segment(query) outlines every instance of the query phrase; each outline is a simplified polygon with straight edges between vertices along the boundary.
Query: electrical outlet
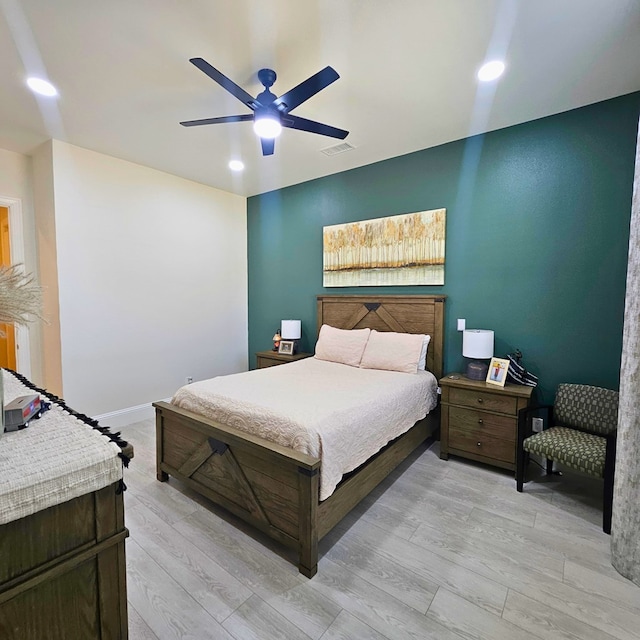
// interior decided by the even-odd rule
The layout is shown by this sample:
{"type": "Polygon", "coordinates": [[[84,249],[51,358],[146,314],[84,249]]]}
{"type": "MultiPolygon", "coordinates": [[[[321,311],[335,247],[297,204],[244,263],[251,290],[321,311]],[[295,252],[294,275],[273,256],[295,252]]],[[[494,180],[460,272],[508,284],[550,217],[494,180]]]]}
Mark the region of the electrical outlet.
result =
{"type": "Polygon", "coordinates": [[[534,417],[532,420],[532,428],[533,432],[537,433],[543,431],[543,419],[534,417]]]}
{"type": "Polygon", "coordinates": [[[194,383],[193,382],[193,377],[189,376],[188,375],[185,379],[185,383],[188,384],[194,383]]]}

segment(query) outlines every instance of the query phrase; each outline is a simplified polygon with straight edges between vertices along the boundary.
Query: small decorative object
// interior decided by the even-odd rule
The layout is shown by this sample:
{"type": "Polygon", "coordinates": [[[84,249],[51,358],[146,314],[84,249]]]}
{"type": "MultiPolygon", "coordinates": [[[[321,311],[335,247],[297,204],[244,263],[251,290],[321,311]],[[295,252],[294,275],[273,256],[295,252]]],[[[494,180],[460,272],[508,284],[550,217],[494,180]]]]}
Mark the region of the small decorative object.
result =
{"type": "Polygon", "coordinates": [[[42,400],[39,394],[32,394],[16,398],[4,407],[4,422],[6,431],[16,431],[28,427],[31,419],[37,419],[41,417],[44,412],[50,409],[51,403],[42,400]]]}
{"type": "Polygon", "coordinates": [[[36,319],[45,320],[41,314],[42,304],[42,288],[35,283],[34,276],[25,274],[20,264],[10,266],[0,266],[0,323],[13,324],[11,323],[24,324],[36,319]]]}
{"type": "MultiPolygon", "coordinates": [[[[35,276],[25,274],[21,265],[13,265],[11,266],[0,266],[0,323],[15,324],[23,324],[36,319],[44,320],[42,313],[42,288],[35,283],[35,276]]],[[[0,436],[4,431],[4,399],[2,370],[0,368],[0,436]]],[[[0,328],[0,335],[4,336],[4,332],[0,328]]]]}
{"type": "Polygon", "coordinates": [[[488,363],[480,361],[489,359],[493,357],[494,341],[494,333],[492,330],[478,329],[466,329],[463,333],[463,347],[462,351],[464,357],[473,359],[467,366],[466,373],[466,377],[473,380],[485,380],[488,369],[488,363]]]}
{"type": "Polygon", "coordinates": [[[490,362],[486,378],[487,383],[504,387],[509,367],[509,360],[500,358],[493,357],[490,362]]]}
{"type": "Polygon", "coordinates": [[[272,339],[274,343],[273,351],[278,351],[281,339],[281,335],[277,330],[272,339]]]}
{"type": "Polygon", "coordinates": [[[282,339],[280,342],[278,352],[281,354],[290,355],[294,355],[294,344],[295,344],[293,340],[286,340],[282,339]]]}
{"type": "Polygon", "coordinates": [[[301,320],[281,320],[281,335],[283,340],[293,341],[293,348],[290,354],[295,354],[297,351],[298,342],[301,336],[301,320]]]}
{"type": "Polygon", "coordinates": [[[511,383],[528,386],[536,387],[538,383],[538,377],[525,369],[525,368],[521,361],[522,359],[522,354],[520,350],[516,349],[515,352],[506,356],[510,364],[507,374],[507,380],[511,383]]]}

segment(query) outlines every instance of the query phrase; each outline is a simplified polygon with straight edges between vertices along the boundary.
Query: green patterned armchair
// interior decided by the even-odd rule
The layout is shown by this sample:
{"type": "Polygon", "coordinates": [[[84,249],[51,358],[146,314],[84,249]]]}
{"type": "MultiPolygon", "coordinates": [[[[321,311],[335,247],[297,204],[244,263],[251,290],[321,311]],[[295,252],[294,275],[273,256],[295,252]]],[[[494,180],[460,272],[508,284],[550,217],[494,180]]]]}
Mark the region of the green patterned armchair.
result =
{"type": "Polygon", "coordinates": [[[618,392],[598,387],[579,384],[559,384],[553,406],[525,408],[520,412],[518,426],[516,479],[518,491],[522,493],[526,463],[531,453],[547,459],[547,473],[551,473],[554,461],[562,465],[604,480],[603,530],[609,534],[611,530],[611,512],[615,463],[616,434],[618,415],[618,392]],[[548,412],[544,430],[538,433],[532,433],[532,413],[541,410],[548,412]]]}

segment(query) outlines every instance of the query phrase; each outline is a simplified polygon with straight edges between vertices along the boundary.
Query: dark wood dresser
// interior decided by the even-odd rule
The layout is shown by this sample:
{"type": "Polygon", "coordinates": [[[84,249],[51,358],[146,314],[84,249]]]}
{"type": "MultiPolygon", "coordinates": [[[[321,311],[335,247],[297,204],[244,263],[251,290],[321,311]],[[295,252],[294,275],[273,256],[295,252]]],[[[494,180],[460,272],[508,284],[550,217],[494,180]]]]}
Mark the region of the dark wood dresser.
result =
{"type": "MultiPolygon", "coordinates": [[[[50,398],[52,407],[23,430],[0,436],[0,456],[5,470],[0,476],[0,628],[1,640],[125,640],[128,636],[125,543],[128,533],[124,520],[123,481],[116,478],[121,474],[122,463],[133,457],[132,447],[104,429],[95,432],[98,423],[71,410],[58,399],[50,398]],[[49,489],[49,481],[59,481],[70,493],[49,489]],[[68,465],[69,457],[79,461],[71,472],[68,465]],[[50,461],[45,468],[41,460],[50,461]]],[[[5,399],[41,391],[26,385],[28,381],[2,369],[5,399]]]]}

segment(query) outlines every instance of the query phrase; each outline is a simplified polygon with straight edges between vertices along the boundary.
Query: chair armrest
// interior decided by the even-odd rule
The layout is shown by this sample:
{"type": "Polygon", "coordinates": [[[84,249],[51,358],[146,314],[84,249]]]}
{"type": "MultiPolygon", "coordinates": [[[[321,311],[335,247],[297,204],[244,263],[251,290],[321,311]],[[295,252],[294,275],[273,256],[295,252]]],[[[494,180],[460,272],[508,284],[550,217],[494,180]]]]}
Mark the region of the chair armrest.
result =
{"type": "Polygon", "coordinates": [[[519,411],[519,413],[524,413],[528,414],[543,410],[548,412],[553,409],[553,405],[547,404],[541,405],[532,405],[524,408],[519,411]]]}
{"type": "Polygon", "coordinates": [[[545,428],[549,427],[551,423],[551,419],[553,412],[553,405],[534,405],[521,409],[518,413],[517,442],[519,452],[525,439],[533,434],[532,421],[533,415],[543,412],[546,414],[545,424],[545,428]]]}

